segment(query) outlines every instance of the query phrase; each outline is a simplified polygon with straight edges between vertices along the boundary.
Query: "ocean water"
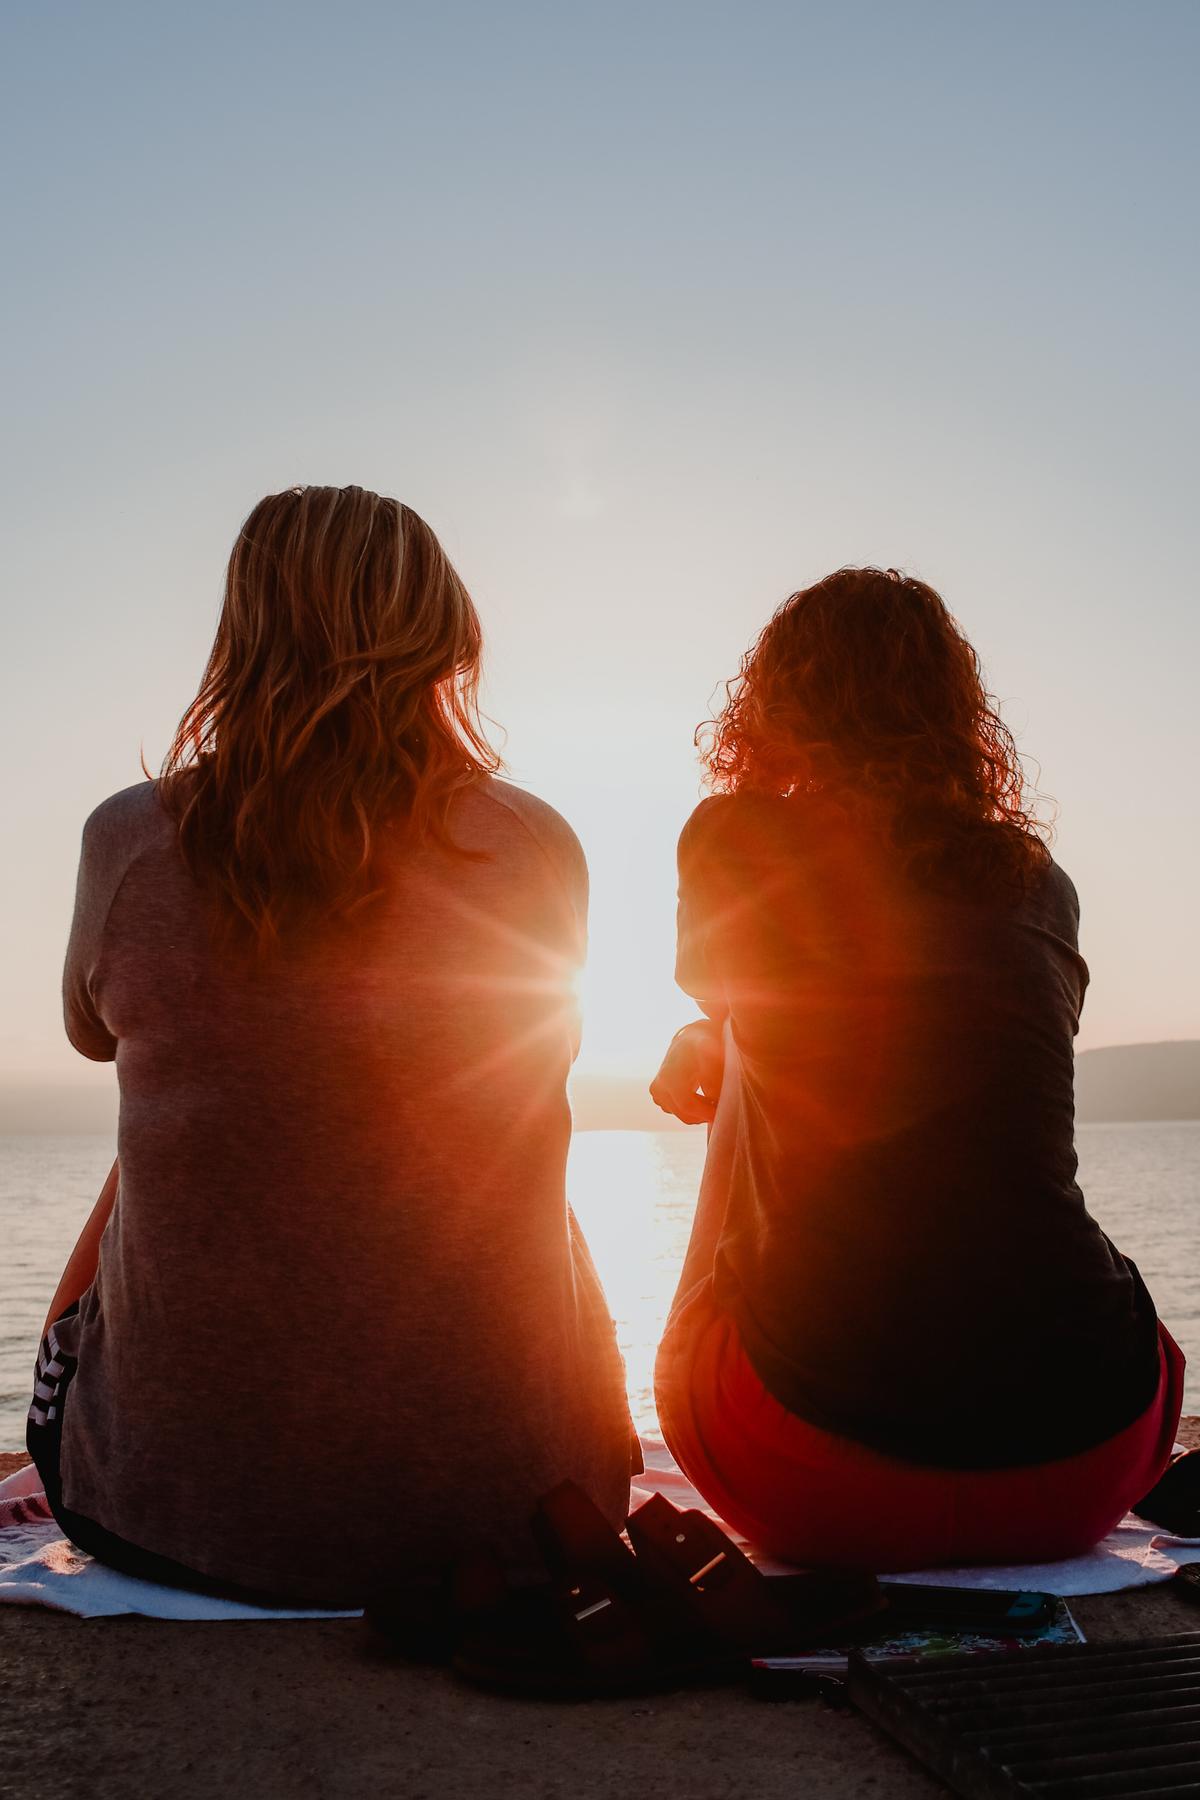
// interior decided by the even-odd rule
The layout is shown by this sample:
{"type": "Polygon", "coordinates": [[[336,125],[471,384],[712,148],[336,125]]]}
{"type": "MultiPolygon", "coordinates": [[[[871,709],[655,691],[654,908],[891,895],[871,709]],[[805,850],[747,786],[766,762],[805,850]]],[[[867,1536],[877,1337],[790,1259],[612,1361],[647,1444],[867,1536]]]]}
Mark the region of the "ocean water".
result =
{"type": "MultiPolygon", "coordinates": [[[[626,1362],[632,1407],[639,1425],[653,1422],[652,1363],[684,1254],[704,1153],[704,1132],[579,1132],[571,1145],[569,1194],[605,1285],[626,1362]]],[[[1080,1173],[1090,1208],[1112,1238],[1138,1263],[1164,1318],[1190,1359],[1187,1411],[1200,1411],[1200,1122],[1086,1125],[1079,1130],[1080,1173]]],[[[111,1162],[113,1147],[109,1136],[36,1137],[0,1136],[0,1450],[23,1445],[32,1363],[44,1314],[63,1264],[111,1162]]]]}

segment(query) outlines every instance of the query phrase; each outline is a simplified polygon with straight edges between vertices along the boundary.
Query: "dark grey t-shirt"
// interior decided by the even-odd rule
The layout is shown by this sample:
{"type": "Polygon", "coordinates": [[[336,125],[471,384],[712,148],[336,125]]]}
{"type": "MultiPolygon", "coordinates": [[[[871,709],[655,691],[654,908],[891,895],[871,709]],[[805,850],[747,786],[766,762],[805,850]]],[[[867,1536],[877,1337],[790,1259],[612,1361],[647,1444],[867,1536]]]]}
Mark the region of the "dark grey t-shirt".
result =
{"type": "Polygon", "coordinates": [[[616,1526],[627,1511],[630,1429],[614,1326],[564,1193],[570,1115],[564,1086],[576,1040],[571,981],[583,954],[587,885],[585,859],[569,826],[544,803],[499,781],[484,781],[457,802],[450,827],[472,860],[435,848],[390,853],[383,901],[357,931],[250,969],[213,950],[204,909],[151,783],[115,795],[88,820],[64,984],[68,1035],[85,1056],[118,1064],[120,1190],[78,1326],[79,1367],[64,1410],[64,1504],[133,1543],[215,1577],[317,1604],[355,1604],[385,1581],[410,1578],[473,1546],[492,1545],[517,1571],[535,1566],[527,1520],[538,1497],[564,1478],[579,1481],[616,1526]]]}
{"type": "Polygon", "coordinates": [[[1071,881],[1054,863],[1022,898],[937,892],[910,879],[886,844],[799,801],[740,795],[703,802],[680,838],[679,983],[728,1028],[729,1056],[681,1298],[710,1273],[763,1382],[790,1410],[820,1426],[914,1460],[948,1466],[1000,1466],[1051,1460],[1098,1443],[1132,1421],[1152,1400],[1159,1371],[1155,1310],[1135,1267],[1115,1249],[1089,1214],[1077,1183],[1073,1131],[1073,1042],[1088,975],[1077,947],[1078,902],[1071,881]]]}

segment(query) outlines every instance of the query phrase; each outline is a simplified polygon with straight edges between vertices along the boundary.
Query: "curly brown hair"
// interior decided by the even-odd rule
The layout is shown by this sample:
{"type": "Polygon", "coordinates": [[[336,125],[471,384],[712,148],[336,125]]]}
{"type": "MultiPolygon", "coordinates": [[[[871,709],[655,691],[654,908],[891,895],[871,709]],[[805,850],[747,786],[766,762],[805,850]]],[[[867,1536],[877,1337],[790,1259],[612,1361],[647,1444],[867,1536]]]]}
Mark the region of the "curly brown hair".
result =
{"type": "Polygon", "coordinates": [[[1048,862],[1048,827],[1039,821],[1013,739],[983,683],[979,659],[938,594],[928,585],[894,569],[846,567],[794,594],[781,605],[744,657],[720,714],[697,732],[709,785],[716,793],[752,792],[777,796],[810,794],[885,831],[913,871],[952,882],[1005,875],[1019,885],[1048,862]]]}

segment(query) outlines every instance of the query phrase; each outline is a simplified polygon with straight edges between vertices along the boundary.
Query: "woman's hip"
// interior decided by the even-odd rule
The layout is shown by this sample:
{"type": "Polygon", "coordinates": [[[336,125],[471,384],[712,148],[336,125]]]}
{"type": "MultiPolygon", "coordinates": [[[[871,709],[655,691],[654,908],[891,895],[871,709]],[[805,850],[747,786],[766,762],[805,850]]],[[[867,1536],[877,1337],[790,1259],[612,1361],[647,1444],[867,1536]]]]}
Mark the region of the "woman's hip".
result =
{"type": "Polygon", "coordinates": [[[735,1321],[715,1305],[710,1284],[702,1284],[679,1306],[659,1349],[655,1390],[664,1438],[684,1471],[714,1509],[749,1540],[791,1561],[872,1567],[879,1572],[938,1565],[1045,1560],[1079,1553],[1098,1541],[1154,1483],[1169,1459],[1182,1399],[1183,1357],[1165,1329],[1160,1334],[1160,1383],[1152,1406],[1121,1433],[1082,1453],[1036,1465],[986,1470],[941,1468],[909,1463],[812,1424],[785,1408],[766,1388],[745,1351],[735,1321]]]}

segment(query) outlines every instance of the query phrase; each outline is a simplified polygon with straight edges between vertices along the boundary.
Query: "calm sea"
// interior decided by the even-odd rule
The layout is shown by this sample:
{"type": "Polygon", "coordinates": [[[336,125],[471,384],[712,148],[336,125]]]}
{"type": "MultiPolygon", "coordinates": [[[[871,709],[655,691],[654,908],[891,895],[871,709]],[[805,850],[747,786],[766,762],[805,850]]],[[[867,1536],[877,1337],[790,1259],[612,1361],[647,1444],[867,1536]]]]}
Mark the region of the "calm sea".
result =
{"type": "MultiPolygon", "coordinates": [[[[631,1401],[639,1424],[653,1421],[651,1386],[653,1356],[682,1262],[704,1153],[704,1133],[586,1132],[575,1136],[570,1165],[570,1196],[604,1281],[627,1363],[631,1401]]],[[[1081,1178],[1092,1211],[1115,1242],[1137,1261],[1164,1317],[1192,1364],[1187,1410],[1200,1411],[1200,1122],[1082,1126],[1079,1133],[1081,1178]]],[[[110,1137],[0,1137],[0,1449],[22,1445],[32,1359],[46,1306],[71,1246],[114,1154],[110,1137]]]]}

